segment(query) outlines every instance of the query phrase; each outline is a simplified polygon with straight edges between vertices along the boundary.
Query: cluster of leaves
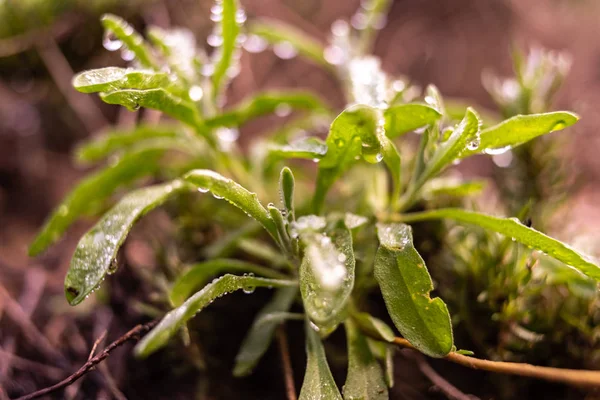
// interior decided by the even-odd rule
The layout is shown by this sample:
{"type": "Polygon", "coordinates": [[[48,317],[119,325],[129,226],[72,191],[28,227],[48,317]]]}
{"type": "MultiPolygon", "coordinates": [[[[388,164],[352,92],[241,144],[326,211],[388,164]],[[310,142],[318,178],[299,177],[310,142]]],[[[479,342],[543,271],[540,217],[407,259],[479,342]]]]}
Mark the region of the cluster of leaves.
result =
{"type": "MultiPolygon", "coordinates": [[[[453,267],[440,269],[440,291],[457,312],[453,320],[465,328],[480,352],[486,353],[489,357],[531,362],[551,362],[557,365],[568,365],[577,359],[588,368],[599,368],[600,354],[597,350],[600,337],[600,297],[595,280],[576,273],[566,265],[536,251],[478,229],[466,230],[454,225],[446,234],[448,250],[440,255],[439,264],[453,267]],[[478,326],[473,322],[480,318],[492,319],[495,323],[485,326],[478,326]]],[[[498,155],[513,160],[509,167],[502,168],[497,180],[501,195],[499,207],[518,210],[519,218],[545,230],[551,227],[556,208],[568,195],[569,182],[565,182],[563,162],[556,153],[556,138],[549,137],[498,155]]],[[[484,82],[504,115],[545,111],[569,68],[568,56],[560,53],[550,52],[535,48],[525,57],[515,52],[515,78],[502,79],[484,74],[484,82]]],[[[596,239],[587,250],[593,253],[598,251],[598,243],[596,239]]],[[[562,221],[555,233],[564,235],[562,221]]],[[[582,243],[581,238],[572,238],[582,243]]]]}
{"type": "MultiPolygon", "coordinates": [[[[52,215],[31,247],[31,255],[38,254],[59,238],[80,215],[96,212],[118,188],[149,176],[167,182],[134,190],[122,197],[79,242],[65,280],[65,295],[72,306],[81,302],[116,270],[115,256],[136,220],[170,199],[191,192],[211,193],[216,199],[224,199],[256,222],[243,226],[243,213],[233,215],[227,232],[205,248],[202,256],[172,279],[162,298],[171,309],[135,349],[142,358],[162,347],[202,309],[221,296],[239,290],[252,294],[257,287],[276,288],[273,298],[258,315],[240,349],[234,370],[236,376],[250,373],[268,347],[278,323],[288,318],[299,318],[289,310],[298,301],[302,306],[306,329],[307,367],[300,398],[342,398],[329,370],[322,341],[343,323],[348,337],[348,373],[343,398],[387,398],[391,362],[384,362],[386,373],[377,359],[389,360],[394,331],[382,321],[359,309],[361,297],[378,286],[394,327],[420,351],[432,357],[443,357],[455,350],[450,315],[443,300],[429,296],[434,284],[414,243],[410,223],[433,219],[447,219],[493,231],[540,251],[572,268],[573,274],[600,280],[600,268],[571,247],[515,220],[454,208],[406,213],[425,198],[476,191],[477,183],[449,181],[439,176],[463,158],[520,145],[539,136],[574,125],[578,118],[570,112],[518,115],[496,125],[487,126],[476,111],[468,107],[458,121],[446,112],[439,90],[429,85],[421,101],[414,86],[388,76],[381,68],[379,59],[367,53],[390,2],[383,0],[365,1],[350,23],[335,21],[328,48],[289,27],[258,20],[245,27],[246,16],[236,0],[219,0],[211,10],[217,23],[209,41],[217,47],[209,56],[197,50],[194,38],[185,30],[149,28],[146,40],[122,19],[108,14],[101,19],[106,31],[105,47],[133,60],[130,68],[111,67],[83,72],[72,80],[78,91],[99,94],[103,101],[136,110],[142,107],[160,111],[179,123],[110,132],[82,146],[78,152],[80,162],[111,161],[77,186],[52,215]],[[251,51],[271,45],[279,55],[299,54],[324,67],[342,81],[348,106],[332,120],[326,139],[294,135],[296,126],[311,131],[333,112],[315,95],[292,91],[259,93],[224,110],[226,84],[238,73],[242,44],[251,51]],[[304,113],[275,133],[256,140],[247,156],[236,145],[239,127],[251,119],[283,109],[304,113]],[[420,132],[420,144],[412,163],[402,158],[398,146],[412,130],[420,132]],[[305,158],[316,162],[316,180],[302,168],[293,173],[282,161],[305,158]],[[251,251],[264,258],[266,266],[246,262],[242,253],[251,251]],[[313,196],[295,196],[296,187],[309,194],[314,181],[313,196]]],[[[216,212],[209,212],[197,217],[210,220],[216,212]]],[[[198,202],[215,200],[199,195],[198,202]]]]}

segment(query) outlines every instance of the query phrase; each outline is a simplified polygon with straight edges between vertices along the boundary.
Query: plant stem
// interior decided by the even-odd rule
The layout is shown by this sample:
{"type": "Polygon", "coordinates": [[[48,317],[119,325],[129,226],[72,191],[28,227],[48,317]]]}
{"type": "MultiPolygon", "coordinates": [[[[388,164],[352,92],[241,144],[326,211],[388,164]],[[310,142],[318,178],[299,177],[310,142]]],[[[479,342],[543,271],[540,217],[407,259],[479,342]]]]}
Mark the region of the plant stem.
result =
{"type": "Polygon", "coordinates": [[[277,332],[277,341],[278,341],[281,359],[283,366],[284,376],[286,388],[286,394],[288,400],[297,400],[296,391],[294,381],[293,372],[290,359],[288,342],[284,324],[283,324],[278,327],[277,332]]]}

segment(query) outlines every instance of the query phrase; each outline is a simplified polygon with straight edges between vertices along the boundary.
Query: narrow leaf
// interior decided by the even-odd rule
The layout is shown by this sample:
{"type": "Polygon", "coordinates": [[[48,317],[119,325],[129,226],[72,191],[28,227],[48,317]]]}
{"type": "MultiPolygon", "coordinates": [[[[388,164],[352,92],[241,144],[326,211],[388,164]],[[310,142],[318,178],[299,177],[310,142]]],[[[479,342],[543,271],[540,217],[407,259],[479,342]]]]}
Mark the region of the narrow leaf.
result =
{"type": "Polygon", "coordinates": [[[533,228],[526,226],[516,219],[510,218],[503,218],[491,216],[481,213],[459,209],[439,209],[437,210],[408,214],[403,217],[403,221],[410,223],[416,221],[446,218],[469,224],[473,224],[502,234],[528,246],[541,251],[558,260],[568,265],[595,280],[600,280],[600,268],[596,263],[591,261],[585,256],[579,253],[571,247],[538,231],[533,228]]]}
{"type": "Polygon", "coordinates": [[[135,222],[146,213],[160,205],[172,195],[182,190],[184,186],[181,181],[175,181],[168,183],[139,189],[128,194],[121,201],[105,214],[99,222],[80,239],[72,259],[69,270],[65,279],[65,292],[67,299],[71,305],[79,304],[100,284],[107,274],[114,272],[114,263],[118,250],[135,222]]]}
{"type": "Polygon", "coordinates": [[[342,400],[342,396],[339,392],[328,365],[323,345],[318,335],[309,326],[308,321],[306,324],[306,339],[307,365],[303,383],[300,394],[299,400],[312,400],[317,399],[338,400],[342,400]]]}
{"type": "Polygon", "coordinates": [[[142,90],[131,89],[119,90],[111,92],[104,92],[100,93],[100,98],[105,102],[109,104],[115,104],[125,106],[129,111],[134,111],[142,107],[161,111],[175,119],[187,124],[197,129],[201,124],[201,120],[197,110],[193,103],[176,96],[161,88],[142,90]]]}
{"type": "Polygon", "coordinates": [[[271,144],[268,147],[269,155],[280,158],[294,158],[316,160],[323,158],[327,152],[327,146],[320,138],[314,137],[309,137],[300,139],[285,145],[271,144]]]}
{"type": "Polygon", "coordinates": [[[434,289],[432,282],[423,260],[413,245],[411,228],[407,225],[401,224],[378,224],[377,228],[380,245],[376,255],[374,274],[378,282],[390,316],[396,327],[408,341],[420,351],[433,357],[443,357],[451,351],[453,343],[452,328],[448,311],[444,302],[439,298],[430,299],[430,291],[434,289]]]}
{"type": "Polygon", "coordinates": [[[395,337],[393,330],[384,322],[379,319],[374,317],[367,313],[363,312],[353,312],[352,317],[360,328],[371,336],[375,337],[388,342],[393,342],[395,337]]]}
{"type": "Polygon", "coordinates": [[[250,374],[264,354],[268,349],[273,337],[274,331],[281,321],[276,320],[262,321],[263,318],[274,313],[284,313],[288,311],[292,305],[297,293],[297,288],[283,288],[276,291],[272,299],[260,312],[256,317],[252,326],[243,341],[236,358],[235,366],[233,372],[234,376],[240,377],[250,374]]]}
{"type": "Polygon", "coordinates": [[[287,276],[279,272],[249,262],[233,259],[213,259],[190,266],[187,270],[178,276],[171,289],[169,297],[173,306],[179,306],[194,292],[201,288],[213,277],[223,272],[242,273],[250,273],[269,278],[283,279],[287,276]]]}
{"type": "Polygon", "coordinates": [[[277,242],[278,236],[277,229],[267,210],[261,205],[256,194],[249,191],[232,180],[224,177],[216,172],[209,170],[199,170],[192,170],[184,176],[184,180],[193,184],[201,191],[209,191],[214,195],[224,199],[235,206],[239,208],[262,225],[277,242]]]}
{"type": "Polygon", "coordinates": [[[251,22],[248,27],[249,32],[262,38],[274,45],[285,45],[290,46],[302,56],[310,60],[316,64],[330,71],[335,71],[332,65],[324,57],[324,46],[320,41],[312,37],[292,26],[275,20],[267,19],[263,19],[251,22]]]}
{"type": "Polygon", "coordinates": [[[238,127],[242,125],[251,119],[277,111],[278,107],[282,107],[290,111],[295,110],[320,111],[326,110],[327,106],[317,97],[309,92],[301,91],[287,91],[283,92],[275,91],[270,91],[257,94],[245,100],[219,115],[205,121],[207,127],[232,126],[238,127]]]}
{"type": "Polygon", "coordinates": [[[578,121],[579,117],[573,113],[560,111],[541,114],[519,115],[513,117],[487,129],[482,130],[480,138],[480,146],[475,150],[469,151],[463,154],[463,157],[482,152],[490,154],[496,154],[525,143],[539,136],[552,132],[564,129],[574,124],[578,121]]]}
{"type": "Polygon", "coordinates": [[[295,218],[294,194],[295,188],[295,180],[292,171],[288,167],[284,167],[280,174],[279,186],[281,201],[283,205],[287,215],[289,221],[293,221],[295,218]]]}
{"type": "Polygon", "coordinates": [[[88,176],[73,189],[48,219],[41,231],[30,246],[29,253],[32,256],[38,255],[58,239],[77,218],[96,209],[120,186],[131,182],[141,177],[154,173],[158,168],[158,160],[163,151],[150,150],[129,154],[121,158],[117,163],[88,176]]]}
{"type": "Polygon", "coordinates": [[[423,197],[427,199],[439,196],[465,197],[480,194],[486,186],[486,180],[475,180],[465,181],[458,179],[448,177],[446,178],[435,178],[426,183],[423,188],[423,197]]]}
{"type": "Polygon", "coordinates": [[[449,139],[440,145],[427,163],[425,169],[417,182],[417,187],[420,187],[431,178],[438,174],[455,160],[459,158],[464,152],[468,150],[468,145],[479,140],[479,135],[481,122],[475,111],[470,108],[468,108],[464,118],[454,130],[449,139]]]}
{"type": "Polygon", "coordinates": [[[148,36],[156,48],[160,51],[162,56],[166,61],[170,69],[182,79],[188,83],[194,83],[198,77],[198,73],[197,69],[199,62],[197,52],[197,44],[194,34],[190,30],[182,28],[164,29],[154,26],[148,28],[148,36]]]}
{"type": "Polygon", "coordinates": [[[117,16],[109,14],[102,15],[101,21],[103,26],[107,32],[112,32],[117,40],[121,41],[124,46],[135,55],[135,57],[143,67],[150,68],[156,68],[157,64],[152,54],[150,46],[145,42],[143,38],[134,28],[121,18],[117,16]]]}
{"type": "Polygon", "coordinates": [[[216,97],[220,92],[222,88],[228,72],[234,61],[234,53],[238,50],[237,39],[240,32],[240,27],[236,19],[236,15],[239,9],[239,4],[237,0],[223,0],[218,4],[222,8],[222,12],[218,14],[221,18],[219,23],[220,27],[220,34],[222,37],[222,44],[215,53],[218,57],[212,76],[213,93],[216,97]]]}
{"type": "Polygon", "coordinates": [[[343,388],[343,396],[345,400],[384,400],[389,398],[388,392],[382,369],[371,352],[365,337],[351,319],[347,319],[345,323],[348,347],[348,372],[345,384],[343,388]]]}
{"type": "Polygon", "coordinates": [[[404,134],[435,123],[441,116],[440,112],[430,106],[419,104],[400,104],[390,107],[384,111],[384,115],[386,122],[385,129],[387,137],[395,138],[404,134]]]}
{"type": "Polygon", "coordinates": [[[189,298],[185,303],[166,314],[159,324],[139,342],[135,348],[135,352],[138,357],[146,357],[165,345],[172,336],[190,319],[216,299],[226,294],[239,290],[243,290],[250,293],[257,287],[280,288],[297,286],[296,282],[253,277],[251,276],[237,276],[227,274],[215,280],[207,285],[201,290],[189,298]]]}
{"type": "Polygon", "coordinates": [[[352,235],[342,220],[338,220],[324,234],[307,229],[300,232],[300,239],[306,246],[300,270],[300,288],[306,314],[319,330],[321,335],[325,336],[332,332],[342,320],[354,285],[355,269],[355,260],[352,245],[352,235]]]}
{"type": "Polygon", "coordinates": [[[79,163],[86,163],[97,162],[116,152],[129,149],[141,142],[149,139],[162,138],[174,138],[180,136],[185,137],[185,133],[181,132],[181,128],[174,125],[158,125],[154,126],[148,125],[140,125],[131,130],[114,129],[107,132],[80,145],[76,150],[76,158],[79,163]]]}
{"type": "Polygon", "coordinates": [[[75,89],[83,93],[110,92],[125,89],[136,89],[143,90],[148,89],[165,88],[171,86],[171,82],[167,74],[150,70],[135,70],[127,68],[109,67],[96,69],[81,72],[74,77],[72,82],[75,89]]]}

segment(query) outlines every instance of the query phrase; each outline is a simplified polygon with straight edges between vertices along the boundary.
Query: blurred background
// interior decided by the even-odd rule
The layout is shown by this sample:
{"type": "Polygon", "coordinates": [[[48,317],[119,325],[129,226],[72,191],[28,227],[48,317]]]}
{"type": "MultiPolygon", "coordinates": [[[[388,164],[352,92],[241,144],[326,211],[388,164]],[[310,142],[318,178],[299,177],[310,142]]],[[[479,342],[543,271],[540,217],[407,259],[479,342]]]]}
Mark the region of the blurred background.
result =
{"type": "MultiPolygon", "coordinates": [[[[209,0],[120,1],[116,0],[0,0],[0,383],[6,390],[0,393],[26,393],[63,377],[59,369],[39,364],[37,353],[65,347],[61,342],[68,335],[71,342],[64,355],[88,351],[91,339],[103,330],[92,321],[82,327],[74,322],[76,314],[89,312],[85,309],[70,310],[63,297],[63,281],[75,243],[92,221],[77,223],[60,243],[35,260],[27,257],[27,248],[45,218],[86,171],[73,165],[71,152],[75,144],[113,124],[132,125],[139,117],[151,122],[157,115],[130,112],[101,102],[97,97],[78,93],[71,88],[72,73],[86,69],[125,64],[118,53],[104,50],[99,16],[108,11],[122,16],[142,32],[145,26],[184,27],[193,31],[200,45],[210,50],[206,40],[212,29],[209,0]],[[31,344],[40,332],[51,349],[40,350],[31,344]]],[[[535,46],[568,52],[572,59],[572,67],[551,109],[571,110],[581,115],[581,121],[563,133],[560,151],[577,177],[571,196],[557,219],[563,232],[583,232],[597,236],[600,217],[600,136],[596,134],[600,118],[600,0],[396,0],[375,43],[375,54],[381,57],[384,70],[392,75],[402,75],[424,87],[429,83],[436,84],[444,96],[472,101],[475,108],[492,109],[496,107],[480,81],[485,70],[504,76],[512,75],[511,44],[525,51],[535,46]]],[[[302,59],[280,59],[269,50],[256,54],[242,53],[241,72],[233,81],[226,101],[233,103],[262,88],[301,88],[315,91],[337,108],[344,106],[339,85],[326,73],[302,59]]],[[[325,42],[335,19],[350,19],[359,5],[359,1],[281,0],[240,0],[249,18],[268,17],[284,21],[325,42]]],[[[479,157],[465,161],[459,168],[465,176],[492,176],[495,167],[490,159],[479,157]]],[[[277,123],[277,119],[262,118],[242,128],[241,143],[250,143],[253,136],[277,123]]],[[[436,394],[398,390],[398,398],[427,398],[436,394]]],[[[132,325],[125,318],[112,322],[122,333],[132,325]]],[[[106,310],[100,309],[98,318],[118,319],[106,310]]],[[[116,397],[115,392],[106,391],[105,398],[116,397]]]]}

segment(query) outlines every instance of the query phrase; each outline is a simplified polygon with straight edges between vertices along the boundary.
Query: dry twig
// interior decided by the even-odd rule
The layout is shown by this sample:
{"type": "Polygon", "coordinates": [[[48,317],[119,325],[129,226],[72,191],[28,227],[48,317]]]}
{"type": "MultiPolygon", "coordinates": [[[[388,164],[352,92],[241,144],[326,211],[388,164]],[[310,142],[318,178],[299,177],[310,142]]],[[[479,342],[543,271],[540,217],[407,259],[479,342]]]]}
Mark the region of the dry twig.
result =
{"type": "Polygon", "coordinates": [[[98,364],[108,357],[112,351],[129,341],[139,341],[140,335],[148,331],[157,324],[158,321],[153,321],[143,325],[138,325],[109,345],[100,353],[87,361],[81,368],[71,375],[60,382],[51,386],[21,397],[15,400],[29,400],[39,398],[48,394],[64,388],[70,385],[82,377],[95,367],[98,364]]]}

